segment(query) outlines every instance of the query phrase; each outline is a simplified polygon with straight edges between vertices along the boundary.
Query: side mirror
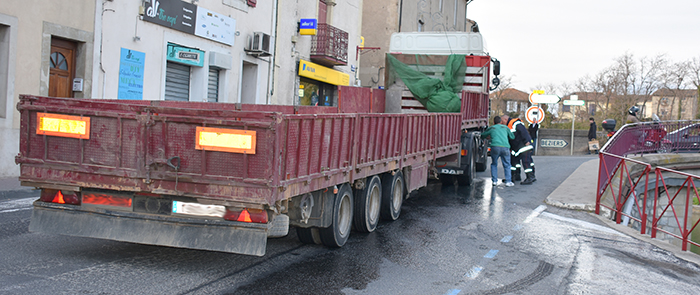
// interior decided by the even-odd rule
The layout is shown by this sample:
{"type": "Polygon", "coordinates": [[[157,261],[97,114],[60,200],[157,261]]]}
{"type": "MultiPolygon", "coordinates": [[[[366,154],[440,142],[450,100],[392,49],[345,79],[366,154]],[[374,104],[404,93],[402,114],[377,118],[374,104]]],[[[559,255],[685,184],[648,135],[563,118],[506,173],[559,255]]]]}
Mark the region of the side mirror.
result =
{"type": "Polygon", "coordinates": [[[492,59],[493,67],[493,74],[496,76],[500,75],[500,61],[499,61],[496,59],[492,59]]]}

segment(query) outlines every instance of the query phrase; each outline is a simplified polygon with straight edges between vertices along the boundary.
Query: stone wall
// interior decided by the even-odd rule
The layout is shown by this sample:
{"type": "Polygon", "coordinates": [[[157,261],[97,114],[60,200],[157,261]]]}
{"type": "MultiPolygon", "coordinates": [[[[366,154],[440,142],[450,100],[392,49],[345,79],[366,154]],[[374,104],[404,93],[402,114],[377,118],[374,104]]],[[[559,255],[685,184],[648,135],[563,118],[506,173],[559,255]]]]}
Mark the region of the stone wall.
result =
{"type": "MultiPolygon", "coordinates": [[[[542,156],[558,156],[571,155],[571,130],[559,129],[540,129],[538,133],[537,144],[538,142],[537,150],[535,155],[542,156]]],[[[589,152],[588,147],[587,130],[574,130],[573,155],[583,155],[589,152]]]]}

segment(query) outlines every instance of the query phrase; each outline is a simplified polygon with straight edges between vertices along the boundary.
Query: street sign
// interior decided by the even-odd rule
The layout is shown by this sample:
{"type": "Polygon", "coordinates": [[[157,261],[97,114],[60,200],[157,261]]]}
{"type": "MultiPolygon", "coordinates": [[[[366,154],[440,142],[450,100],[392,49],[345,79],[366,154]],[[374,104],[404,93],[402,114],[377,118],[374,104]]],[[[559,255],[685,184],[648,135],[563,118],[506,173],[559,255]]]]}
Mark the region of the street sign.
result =
{"type": "Polygon", "coordinates": [[[533,93],[529,95],[529,101],[533,104],[548,104],[557,103],[560,101],[560,97],[556,95],[547,95],[533,93]]]}
{"type": "Polygon", "coordinates": [[[558,139],[540,139],[539,141],[539,145],[540,147],[551,148],[563,148],[567,146],[568,144],[569,143],[564,140],[558,139]]]}
{"type": "Polygon", "coordinates": [[[544,120],[545,116],[545,113],[543,109],[537,106],[531,106],[531,107],[527,109],[525,116],[527,121],[531,124],[535,124],[540,123],[544,120]]]}
{"type": "Polygon", "coordinates": [[[585,101],[583,100],[564,100],[563,103],[563,105],[576,106],[583,106],[585,105],[585,101]]]}

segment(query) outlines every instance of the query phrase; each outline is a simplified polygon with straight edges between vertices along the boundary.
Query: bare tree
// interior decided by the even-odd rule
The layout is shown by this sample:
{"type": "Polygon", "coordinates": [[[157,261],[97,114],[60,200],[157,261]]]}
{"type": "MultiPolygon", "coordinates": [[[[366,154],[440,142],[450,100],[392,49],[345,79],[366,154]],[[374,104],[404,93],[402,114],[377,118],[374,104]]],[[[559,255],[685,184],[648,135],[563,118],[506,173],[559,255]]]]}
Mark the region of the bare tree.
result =
{"type": "Polygon", "coordinates": [[[696,98],[697,100],[696,105],[696,109],[695,114],[696,118],[700,119],[700,57],[694,57],[688,64],[688,77],[693,86],[695,86],[696,90],[696,98]]]}
{"type": "Polygon", "coordinates": [[[679,101],[676,119],[680,121],[682,113],[682,98],[683,94],[682,89],[687,84],[690,71],[689,62],[678,62],[672,64],[665,68],[662,80],[662,87],[671,93],[671,105],[675,107],[677,98],[679,101]]]}

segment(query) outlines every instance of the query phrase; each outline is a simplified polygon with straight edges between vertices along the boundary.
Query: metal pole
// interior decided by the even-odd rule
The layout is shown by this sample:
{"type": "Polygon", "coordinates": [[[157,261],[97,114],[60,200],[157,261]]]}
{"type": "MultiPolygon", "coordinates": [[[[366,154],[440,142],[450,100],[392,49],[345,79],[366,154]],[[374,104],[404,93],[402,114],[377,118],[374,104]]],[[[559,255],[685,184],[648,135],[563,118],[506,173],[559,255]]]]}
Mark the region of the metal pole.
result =
{"type": "Polygon", "coordinates": [[[573,155],[574,141],[574,132],[575,114],[575,107],[573,104],[571,107],[572,113],[571,138],[571,155],[573,155]]]}

